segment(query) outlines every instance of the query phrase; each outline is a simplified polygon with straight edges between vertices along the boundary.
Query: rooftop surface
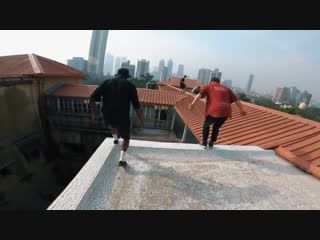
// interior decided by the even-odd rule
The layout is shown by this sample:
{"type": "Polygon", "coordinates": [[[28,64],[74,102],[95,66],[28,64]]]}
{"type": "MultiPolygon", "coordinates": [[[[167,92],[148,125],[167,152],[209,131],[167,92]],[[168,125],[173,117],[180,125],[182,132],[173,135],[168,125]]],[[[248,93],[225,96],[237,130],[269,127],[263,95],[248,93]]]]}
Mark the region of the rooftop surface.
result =
{"type": "Polygon", "coordinates": [[[253,146],[232,146],[218,145],[212,150],[203,150],[198,145],[190,144],[166,143],[153,142],[132,140],[127,155],[128,166],[124,168],[117,165],[120,152],[120,145],[114,145],[112,139],[107,138],[101,145],[74,179],[48,209],[53,210],[82,210],[91,209],[95,210],[120,209],[237,209],[320,209],[320,183],[316,178],[298,169],[292,164],[278,156],[272,151],[253,146]]]}

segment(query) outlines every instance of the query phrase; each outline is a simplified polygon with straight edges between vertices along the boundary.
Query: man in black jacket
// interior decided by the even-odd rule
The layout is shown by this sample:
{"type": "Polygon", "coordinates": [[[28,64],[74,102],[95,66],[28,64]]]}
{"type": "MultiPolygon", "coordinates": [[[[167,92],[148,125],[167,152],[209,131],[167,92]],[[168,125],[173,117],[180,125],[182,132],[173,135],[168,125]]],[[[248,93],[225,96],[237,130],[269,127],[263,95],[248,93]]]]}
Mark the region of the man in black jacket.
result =
{"type": "Polygon", "coordinates": [[[144,125],[140,104],[138,99],[137,90],[134,84],[128,81],[130,77],[128,69],[124,68],[120,68],[114,78],[110,80],[107,80],[98,87],[93,93],[90,98],[90,104],[92,111],[92,120],[96,120],[96,115],[97,109],[96,102],[100,102],[102,96],[103,100],[103,104],[102,111],[104,118],[106,126],[111,125],[113,138],[114,138],[114,144],[118,144],[118,135],[123,138],[123,142],[121,146],[121,151],[119,163],[121,165],[126,165],[125,154],[129,146],[130,134],[130,104],[131,102],[140,121],[140,124],[143,129],[144,125]]]}

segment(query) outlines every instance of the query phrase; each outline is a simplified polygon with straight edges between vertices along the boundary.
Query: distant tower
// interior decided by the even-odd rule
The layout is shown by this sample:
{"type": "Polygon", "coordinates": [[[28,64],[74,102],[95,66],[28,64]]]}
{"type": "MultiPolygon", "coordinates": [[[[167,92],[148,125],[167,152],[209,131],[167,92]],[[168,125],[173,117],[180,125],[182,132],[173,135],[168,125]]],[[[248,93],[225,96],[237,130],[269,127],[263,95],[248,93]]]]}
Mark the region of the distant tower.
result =
{"type": "Polygon", "coordinates": [[[250,92],[252,87],[254,76],[253,74],[250,74],[248,82],[246,89],[247,92],[250,92]]]}
{"type": "Polygon", "coordinates": [[[121,57],[117,57],[115,58],[114,69],[114,74],[116,74],[118,70],[121,66],[121,57]]]}
{"type": "Polygon", "coordinates": [[[167,76],[169,79],[172,75],[173,67],[173,61],[170,59],[168,62],[167,66],[168,68],[167,76]]]}
{"type": "Polygon", "coordinates": [[[183,64],[179,64],[178,67],[178,72],[177,73],[178,77],[183,77],[184,75],[184,65],[183,64]]]}
{"type": "Polygon", "coordinates": [[[105,58],[105,62],[104,73],[105,75],[109,75],[113,76],[114,74],[113,70],[114,64],[114,56],[108,53],[107,53],[105,58]]]}
{"type": "Polygon", "coordinates": [[[107,41],[108,35],[109,30],[93,30],[91,40],[89,55],[88,62],[88,73],[91,74],[96,75],[100,77],[103,76],[104,60],[107,41]]]}
{"type": "Polygon", "coordinates": [[[165,66],[165,61],[163,59],[159,62],[159,66],[158,71],[161,72],[163,67],[165,66]]]}
{"type": "Polygon", "coordinates": [[[144,74],[149,73],[149,65],[150,61],[147,61],[143,59],[142,60],[138,60],[137,67],[136,78],[140,78],[141,75],[146,75],[144,74]]]}

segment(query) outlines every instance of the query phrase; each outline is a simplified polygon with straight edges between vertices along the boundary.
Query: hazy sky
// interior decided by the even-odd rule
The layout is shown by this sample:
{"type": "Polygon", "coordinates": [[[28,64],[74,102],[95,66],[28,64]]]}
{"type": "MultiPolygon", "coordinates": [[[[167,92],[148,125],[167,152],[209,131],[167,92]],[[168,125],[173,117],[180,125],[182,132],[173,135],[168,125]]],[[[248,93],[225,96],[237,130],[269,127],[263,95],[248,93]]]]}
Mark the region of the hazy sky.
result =
{"type": "MultiPolygon", "coordinates": [[[[185,65],[185,73],[192,77],[197,76],[198,68],[219,68],[222,73],[222,80],[231,79],[234,86],[245,87],[251,72],[255,75],[253,89],[262,92],[272,92],[276,87],[287,86],[295,86],[302,90],[306,90],[313,94],[313,98],[320,99],[320,31],[311,31],[307,30],[299,31],[251,31],[239,30],[235,31],[225,30],[209,31],[197,30],[181,31],[165,30],[161,31],[145,30],[129,30],[125,31],[111,30],[108,35],[107,52],[117,56],[125,56],[134,63],[143,58],[151,61],[151,67],[156,66],[162,58],[168,61],[170,57],[174,63],[174,72],[180,63],[185,65]]],[[[88,58],[89,46],[92,31],[57,30],[33,31],[29,30],[19,31],[6,31],[0,30],[0,55],[9,55],[27,53],[34,53],[65,63],[67,59],[77,56],[88,58]]]]}

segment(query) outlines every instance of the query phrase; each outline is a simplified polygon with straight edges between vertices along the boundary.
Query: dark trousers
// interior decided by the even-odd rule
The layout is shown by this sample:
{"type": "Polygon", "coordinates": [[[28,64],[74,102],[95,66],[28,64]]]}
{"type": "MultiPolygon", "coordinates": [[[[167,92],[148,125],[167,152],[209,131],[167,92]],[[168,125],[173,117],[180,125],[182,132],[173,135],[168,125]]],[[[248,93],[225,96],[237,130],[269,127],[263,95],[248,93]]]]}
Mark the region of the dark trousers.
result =
{"type": "Polygon", "coordinates": [[[216,118],[209,116],[207,116],[204,123],[203,128],[202,136],[203,136],[202,144],[205,145],[207,145],[207,141],[209,133],[210,126],[213,124],[213,128],[211,138],[210,143],[214,143],[216,140],[218,136],[219,132],[219,130],[223,124],[224,124],[227,119],[227,117],[216,118]]]}

